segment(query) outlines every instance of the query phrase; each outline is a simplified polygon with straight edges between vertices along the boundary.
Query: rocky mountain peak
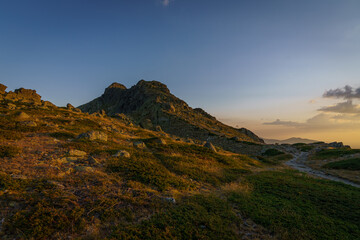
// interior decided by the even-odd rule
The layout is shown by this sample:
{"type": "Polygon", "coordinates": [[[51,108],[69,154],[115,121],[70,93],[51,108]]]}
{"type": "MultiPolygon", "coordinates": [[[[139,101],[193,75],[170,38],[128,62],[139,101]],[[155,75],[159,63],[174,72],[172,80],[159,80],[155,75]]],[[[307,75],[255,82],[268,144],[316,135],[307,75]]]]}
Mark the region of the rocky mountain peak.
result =
{"type": "Polygon", "coordinates": [[[124,90],[127,89],[124,85],[116,82],[115,82],[111,84],[107,89],[115,88],[124,89],[124,90]]]}
{"type": "Polygon", "coordinates": [[[140,80],[135,86],[136,88],[140,88],[146,90],[151,90],[160,91],[165,93],[170,94],[170,91],[166,85],[160,82],[156,81],[150,81],[140,80]]]}

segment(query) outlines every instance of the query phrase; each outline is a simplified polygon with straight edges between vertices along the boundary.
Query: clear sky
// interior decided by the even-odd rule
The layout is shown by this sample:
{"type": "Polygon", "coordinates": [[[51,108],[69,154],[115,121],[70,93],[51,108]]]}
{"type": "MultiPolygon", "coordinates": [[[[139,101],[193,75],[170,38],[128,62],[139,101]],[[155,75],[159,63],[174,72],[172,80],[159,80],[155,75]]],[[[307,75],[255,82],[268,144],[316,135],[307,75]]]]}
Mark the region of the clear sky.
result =
{"type": "Polygon", "coordinates": [[[130,87],[140,79],[160,81],[168,85],[171,91],[194,107],[201,107],[221,120],[229,124],[247,127],[264,138],[306,137],[329,141],[339,140],[360,148],[360,111],[358,107],[359,96],[355,94],[349,98],[340,94],[323,96],[326,91],[338,89],[338,94],[348,84],[354,94],[360,86],[360,1],[352,0],[154,0],[0,0],[0,82],[8,86],[10,90],[21,87],[36,89],[40,95],[58,105],[64,105],[69,102],[75,105],[80,105],[100,95],[107,86],[116,81],[130,87]]]}

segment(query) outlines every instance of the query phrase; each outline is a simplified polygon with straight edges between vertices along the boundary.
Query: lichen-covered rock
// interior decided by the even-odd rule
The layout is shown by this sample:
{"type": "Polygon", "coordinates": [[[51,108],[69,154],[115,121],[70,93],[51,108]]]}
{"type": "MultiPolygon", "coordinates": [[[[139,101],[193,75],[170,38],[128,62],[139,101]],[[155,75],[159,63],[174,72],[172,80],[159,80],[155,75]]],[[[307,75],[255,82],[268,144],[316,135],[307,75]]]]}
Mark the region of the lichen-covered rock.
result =
{"type": "Polygon", "coordinates": [[[80,134],[77,138],[80,139],[86,139],[91,141],[98,140],[103,141],[107,141],[108,139],[108,137],[106,133],[98,131],[91,131],[84,133],[80,134]]]}
{"type": "Polygon", "coordinates": [[[119,151],[115,154],[112,156],[117,157],[121,157],[130,158],[130,153],[124,150],[121,150],[119,151]]]}

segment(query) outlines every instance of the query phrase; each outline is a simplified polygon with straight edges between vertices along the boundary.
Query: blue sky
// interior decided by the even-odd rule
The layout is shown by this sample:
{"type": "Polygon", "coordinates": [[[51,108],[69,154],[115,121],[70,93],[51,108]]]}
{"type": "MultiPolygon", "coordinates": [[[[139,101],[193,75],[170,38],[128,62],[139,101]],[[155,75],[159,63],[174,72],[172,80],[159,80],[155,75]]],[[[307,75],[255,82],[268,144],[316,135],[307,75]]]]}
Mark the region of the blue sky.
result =
{"type": "Polygon", "coordinates": [[[347,85],[357,88],[360,84],[360,1],[356,0],[281,0],[249,0],[245,1],[237,0],[97,0],[0,0],[0,82],[8,86],[10,90],[20,87],[36,89],[44,98],[58,105],[64,105],[68,102],[79,105],[99,96],[108,85],[116,81],[130,87],[140,79],[161,81],[166,84],[174,94],[188,102],[193,107],[201,107],[228,123],[250,127],[268,137],[284,137],[300,133],[304,136],[313,136],[298,130],[274,131],[272,126],[263,124],[277,119],[304,122],[319,114],[318,109],[339,102],[322,98],[322,94],[329,89],[341,88],[347,85]]]}

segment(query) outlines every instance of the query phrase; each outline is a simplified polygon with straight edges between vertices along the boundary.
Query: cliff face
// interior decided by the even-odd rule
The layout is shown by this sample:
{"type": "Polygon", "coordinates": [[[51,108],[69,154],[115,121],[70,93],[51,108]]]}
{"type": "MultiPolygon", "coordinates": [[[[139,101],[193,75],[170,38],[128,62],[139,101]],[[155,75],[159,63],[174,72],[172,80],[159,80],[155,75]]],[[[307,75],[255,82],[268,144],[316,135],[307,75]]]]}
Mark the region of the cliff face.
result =
{"type": "Polygon", "coordinates": [[[118,83],[111,84],[105,91],[103,95],[86,104],[79,106],[82,111],[92,113],[104,110],[109,115],[114,115],[118,113],[123,113],[133,118],[136,123],[147,129],[155,129],[158,125],[165,132],[185,138],[191,138],[196,140],[205,141],[210,140],[227,150],[230,142],[238,142],[240,147],[240,142],[245,141],[257,143],[263,143],[263,140],[247,129],[237,129],[226,125],[218,121],[212,116],[202,109],[189,107],[187,103],[170,93],[166,85],[156,81],[147,81],[141,80],[134,86],[129,89],[118,83]]]}

